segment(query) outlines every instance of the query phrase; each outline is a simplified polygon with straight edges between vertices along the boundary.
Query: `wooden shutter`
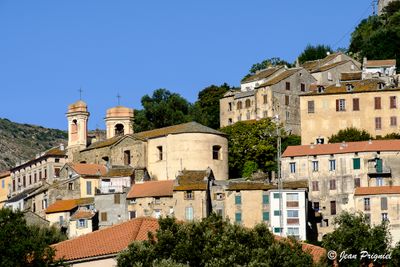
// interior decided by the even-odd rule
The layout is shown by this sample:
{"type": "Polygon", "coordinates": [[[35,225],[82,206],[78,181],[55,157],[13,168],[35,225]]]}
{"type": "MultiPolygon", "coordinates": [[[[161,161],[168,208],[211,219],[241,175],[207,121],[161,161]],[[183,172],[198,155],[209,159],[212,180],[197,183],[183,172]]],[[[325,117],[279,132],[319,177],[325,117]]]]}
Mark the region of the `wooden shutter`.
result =
{"type": "Polygon", "coordinates": [[[107,212],[102,212],[101,215],[101,221],[107,221],[107,212]]]}
{"type": "Polygon", "coordinates": [[[336,99],[336,111],[339,111],[339,99],[336,99]]]}

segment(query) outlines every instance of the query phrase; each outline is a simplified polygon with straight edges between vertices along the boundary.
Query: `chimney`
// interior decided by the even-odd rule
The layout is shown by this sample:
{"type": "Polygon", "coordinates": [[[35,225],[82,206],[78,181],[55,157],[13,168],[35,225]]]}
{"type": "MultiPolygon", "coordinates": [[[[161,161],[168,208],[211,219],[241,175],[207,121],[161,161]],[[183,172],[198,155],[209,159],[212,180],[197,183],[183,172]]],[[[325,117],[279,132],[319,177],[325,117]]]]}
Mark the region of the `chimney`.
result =
{"type": "Polygon", "coordinates": [[[335,86],[337,87],[341,87],[339,86],[341,85],[339,79],[337,79],[336,82],[335,86]]]}
{"type": "Polygon", "coordinates": [[[298,68],[300,67],[299,59],[297,58],[296,60],[295,67],[298,68]]]}
{"type": "Polygon", "coordinates": [[[65,149],[64,145],[62,142],[59,147],[61,151],[64,151],[65,149]]]}

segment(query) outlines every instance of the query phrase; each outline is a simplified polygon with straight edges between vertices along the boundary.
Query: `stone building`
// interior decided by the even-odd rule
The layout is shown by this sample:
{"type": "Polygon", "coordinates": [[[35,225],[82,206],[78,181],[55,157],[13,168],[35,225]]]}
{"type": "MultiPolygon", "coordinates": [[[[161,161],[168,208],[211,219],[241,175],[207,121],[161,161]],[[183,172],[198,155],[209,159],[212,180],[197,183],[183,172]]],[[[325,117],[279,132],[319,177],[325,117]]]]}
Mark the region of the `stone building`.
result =
{"type": "Polygon", "coordinates": [[[288,131],[295,134],[300,134],[299,99],[299,95],[309,91],[309,86],[317,80],[304,68],[296,68],[286,69],[276,68],[279,69],[273,73],[276,75],[271,75],[264,79],[260,79],[260,84],[252,90],[246,91],[239,91],[229,90],[220,100],[220,123],[221,127],[227,126],[240,121],[258,120],[263,118],[279,116],[280,120],[288,131]]]}
{"type": "Polygon", "coordinates": [[[383,9],[391,2],[395,0],[378,0],[378,15],[382,15],[383,11],[383,9]]]}
{"type": "Polygon", "coordinates": [[[397,156],[400,151],[400,140],[372,140],[374,141],[354,142],[329,144],[289,146],[282,155],[282,177],[284,181],[296,181],[308,180],[309,193],[309,197],[320,223],[318,229],[318,238],[321,239],[323,235],[333,230],[333,218],[342,211],[350,211],[355,209],[353,199],[355,189],[359,187],[388,186],[396,186],[400,185],[400,180],[396,178],[400,176],[400,158],[397,156]]]}
{"type": "Polygon", "coordinates": [[[7,171],[0,173],[0,210],[4,205],[5,202],[8,198],[9,193],[10,195],[11,180],[10,171],[7,171]]]}
{"type": "Polygon", "coordinates": [[[321,87],[317,90],[300,96],[301,136],[302,144],[307,144],[320,142],[324,143],[328,142],[328,138],[332,135],[345,128],[352,127],[365,130],[373,136],[382,136],[392,133],[399,133],[398,114],[399,107],[400,89],[387,87],[383,81],[379,79],[367,79],[369,80],[351,81],[344,82],[326,87],[321,87]]]}

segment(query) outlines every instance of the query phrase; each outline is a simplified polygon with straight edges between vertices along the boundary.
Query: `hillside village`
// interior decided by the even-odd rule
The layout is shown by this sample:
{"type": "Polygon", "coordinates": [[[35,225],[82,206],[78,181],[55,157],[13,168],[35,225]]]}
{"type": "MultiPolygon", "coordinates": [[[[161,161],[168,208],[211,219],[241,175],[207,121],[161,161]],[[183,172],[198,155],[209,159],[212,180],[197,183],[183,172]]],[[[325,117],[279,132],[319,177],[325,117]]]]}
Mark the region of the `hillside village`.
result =
{"type": "MultiPolygon", "coordinates": [[[[55,146],[24,162],[19,162],[9,170],[0,174],[0,207],[23,211],[27,222],[34,224],[55,226],[68,236],[68,240],[55,245],[56,257],[76,266],[87,264],[110,266],[116,262],[116,254],[125,249],[130,242],[145,239],[146,231],[156,231],[158,217],[173,217],[182,222],[198,221],[214,213],[231,222],[250,228],[260,223],[266,224],[274,236],[293,237],[303,242],[318,242],[328,233],[334,231],[334,218],[343,211],[364,213],[372,225],[388,222],[393,246],[400,241],[400,182],[397,178],[400,174],[400,140],[376,140],[383,136],[394,133],[400,134],[400,123],[398,117],[400,90],[395,58],[372,60],[365,58],[360,62],[343,52],[334,52],[321,59],[299,63],[292,67],[279,65],[260,70],[241,81],[240,89],[229,89],[220,100],[220,128],[227,127],[239,122],[250,122],[271,119],[287,134],[301,135],[301,145],[287,147],[278,158],[280,170],[259,179],[235,178],[230,176],[228,162],[229,149],[227,135],[223,132],[195,122],[190,122],[147,131],[134,132],[135,113],[132,108],[118,105],[105,111],[105,136],[88,134],[88,122],[90,118],[90,104],[81,99],[66,107],[66,122],[68,126],[68,143],[55,146]],[[330,136],[351,127],[367,131],[376,139],[356,142],[329,143],[330,136]]],[[[327,252],[322,248],[307,244],[319,256],[327,252]]]]}

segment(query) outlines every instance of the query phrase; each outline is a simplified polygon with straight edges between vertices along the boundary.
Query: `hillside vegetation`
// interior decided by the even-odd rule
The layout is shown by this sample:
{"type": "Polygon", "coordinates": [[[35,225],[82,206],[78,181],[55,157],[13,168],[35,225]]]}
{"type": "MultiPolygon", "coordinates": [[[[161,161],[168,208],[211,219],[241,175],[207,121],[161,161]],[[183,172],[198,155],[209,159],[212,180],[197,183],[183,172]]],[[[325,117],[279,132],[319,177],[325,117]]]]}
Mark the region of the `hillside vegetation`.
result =
{"type": "Polygon", "coordinates": [[[15,165],[17,162],[33,158],[35,155],[61,143],[66,143],[67,139],[67,133],[64,131],[53,129],[44,128],[44,127],[25,124],[14,123],[7,119],[0,119],[0,171],[6,170],[15,165]]]}

